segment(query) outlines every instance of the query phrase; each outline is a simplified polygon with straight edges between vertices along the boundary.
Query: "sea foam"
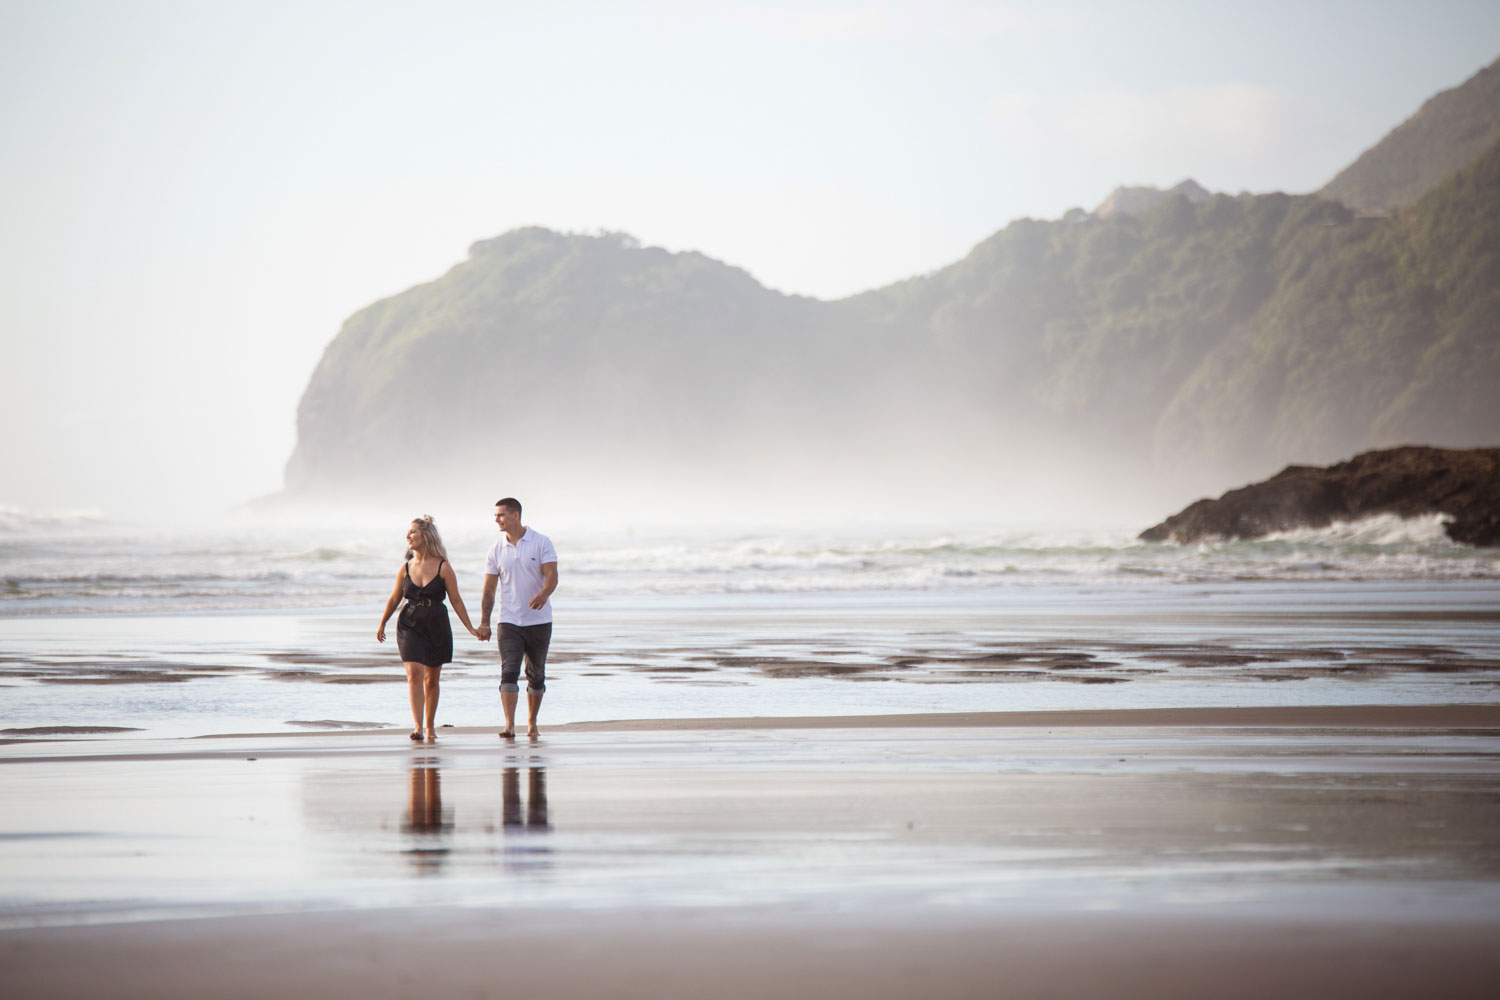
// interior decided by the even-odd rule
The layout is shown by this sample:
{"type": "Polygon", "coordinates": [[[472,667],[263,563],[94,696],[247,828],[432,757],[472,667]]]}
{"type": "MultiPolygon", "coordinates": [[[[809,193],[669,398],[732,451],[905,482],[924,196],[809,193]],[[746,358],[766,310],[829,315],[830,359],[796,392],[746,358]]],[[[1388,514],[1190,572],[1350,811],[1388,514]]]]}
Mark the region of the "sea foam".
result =
{"type": "Polygon", "coordinates": [[[1453,519],[1450,515],[1435,513],[1407,518],[1388,513],[1373,515],[1355,520],[1336,522],[1321,528],[1306,528],[1274,533],[1265,540],[1303,543],[1363,546],[1411,546],[1425,548],[1460,547],[1446,534],[1446,526],[1453,519]]]}
{"type": "MultiPolygon", "coordinates": [[[[1440,515],[1411,519],[1384,516],[1320,529],[1285,532],[1265,539],[1211,542],[1192,546],[1141,543],[1130,529],[1013,527],[984,530],[883,533],[699,531],[691,533],[555,535],[563,581],[557,600],[663,595],[976,590],[1060,585],[1126,588],[1143,585],[1254,581],[1462,581],[1500,578],[1500,550],[1465,547],[1446,538],[1440,515]]],[[[0,534],[0,615],[349,607],[383,603],[405,550],[398,533],[388,538],[323,526],[174,530],[89,520],[89,514],[53,518],[9,511],[14,530],[0,534]]],[[[454,530],[446,540],[462,591],[471,605],[476,603],[492,531],[454,530]]]]}

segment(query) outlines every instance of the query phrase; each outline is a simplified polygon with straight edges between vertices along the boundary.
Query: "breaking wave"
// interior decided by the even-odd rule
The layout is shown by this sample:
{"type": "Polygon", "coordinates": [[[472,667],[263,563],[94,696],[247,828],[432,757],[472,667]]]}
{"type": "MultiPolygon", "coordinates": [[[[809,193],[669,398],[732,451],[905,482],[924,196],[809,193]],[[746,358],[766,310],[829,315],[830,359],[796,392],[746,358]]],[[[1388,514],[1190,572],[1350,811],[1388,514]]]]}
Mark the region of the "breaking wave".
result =
{"type": "Polygon", "coordinates": [[[1449,515],[1436,513],[1410,518],[1403,518],[1394,514],[1380,514],[1352,521],[1338,522],[1316,529],[1300,529],[1272,534],[1264,540],[1272,542],[1382,547],[1401,546],[1436,548],[1461,547],[1447,536],[1446,525],[1453,519],[1449,515]]]}
{"type": "MultiPolygon", "coordinates": [[[[743,533],[552,535],[561,555],[562,599],[637,595],[959,590],[1064,584],[1109,587],[1255,581],[1451,581],[1500,579],[1500,549],[1474,549],[1448,540],[1440,516],[1408,519],[1385,516],[1320,529],[1288,532],[1257,541],[1224,541],[1190,546],[1141,543],[1126,529],[1010,528],[1004,530],[891,534],[743,533]]],[[[88,513],[42,516],[3,508],[0,523],[0,615],[137,611],[380,606],[403,554],[400,537],[368,536],[337,529],[245,528],[177,533],[109,524],[88,513]]],[[[494,535],[458,532],[446,538],[468,603],[477,604],[483,555],[494,535]]]]}
{"type": "Polygon", "coordinates": [[[88,531],[97,530],[106,523],[102,513],[97,510],[87,510],[48,512],[31,512],[16,506],[0,505],[0,537],[39,531],[49,532],[88,531]]]}

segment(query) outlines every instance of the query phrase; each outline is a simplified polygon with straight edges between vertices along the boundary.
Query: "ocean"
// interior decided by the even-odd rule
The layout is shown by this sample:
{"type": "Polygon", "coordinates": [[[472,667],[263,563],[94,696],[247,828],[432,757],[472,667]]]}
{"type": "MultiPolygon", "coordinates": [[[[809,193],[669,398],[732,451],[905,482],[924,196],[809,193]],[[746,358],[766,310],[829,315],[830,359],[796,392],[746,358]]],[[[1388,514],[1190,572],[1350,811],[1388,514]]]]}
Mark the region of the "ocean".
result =
{"type": "MultiPolygon", "coordinates": [[[[1470,703],[1500,698],[1500,550],[1456,546],[1436,518],[1381,518],[1259,540],[1186,546],[1140,543],[1128,528],[1020,525],[933,529],[724,529],[548,530],[561,556],[545,722],[626,718],[884,714],[906,712],[1309,704],[1470,703]]],[[[407,725],[404,680],[393,641],[375,643],[374,628],[402,557],[404,524],[230,522],[172,527],[117,522],[89,513],[44,516],[0,508],[0,738],[172,736],[407,725]]],[[[465,635],[455,620],[456,660],[445,670],[439,723],[488,726],[498,718],[496,653],[465,635]]],[[[443,524],[463,597],[477,614],[484,551],[494,539],[494,525],[480,518],[443,524]]]]}

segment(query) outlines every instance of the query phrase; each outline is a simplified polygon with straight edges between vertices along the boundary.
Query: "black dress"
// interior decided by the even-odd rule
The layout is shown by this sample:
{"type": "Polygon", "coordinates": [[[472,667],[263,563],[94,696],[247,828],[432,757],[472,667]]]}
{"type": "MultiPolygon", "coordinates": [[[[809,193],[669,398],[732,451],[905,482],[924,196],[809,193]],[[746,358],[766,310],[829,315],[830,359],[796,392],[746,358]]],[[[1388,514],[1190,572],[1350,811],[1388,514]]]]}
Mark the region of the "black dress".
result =
{"type": "Polygon", "coordinates": [[[444,602],[446,590],[441,574],[442,561],[438,572],[426,585],[418,588],[412,580],[409,564],[403,588],[404,604],[398,617],[397,638],[400,655],[404,662],[417,662],[429,666],[440,666],[451,661],[453,653],[453,639],[447,608],[444,602]]]}

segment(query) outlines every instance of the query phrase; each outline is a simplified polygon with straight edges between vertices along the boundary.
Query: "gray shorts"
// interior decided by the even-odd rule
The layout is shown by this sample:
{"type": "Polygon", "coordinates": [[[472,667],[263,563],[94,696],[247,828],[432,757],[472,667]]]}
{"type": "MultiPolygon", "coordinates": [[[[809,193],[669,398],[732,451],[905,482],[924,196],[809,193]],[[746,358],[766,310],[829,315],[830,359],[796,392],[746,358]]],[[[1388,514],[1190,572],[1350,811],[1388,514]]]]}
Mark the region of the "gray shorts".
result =
{"type": "Polygon", "coordinates": [[[526,626],[503,623],[499,625],[498,644],[501,657],[501,681],[499,691],[519,691],[518,680],[524,659],[529,692],[540,694],[545,691],[545,665],[551,636],[552,622],[526,626]]]}

